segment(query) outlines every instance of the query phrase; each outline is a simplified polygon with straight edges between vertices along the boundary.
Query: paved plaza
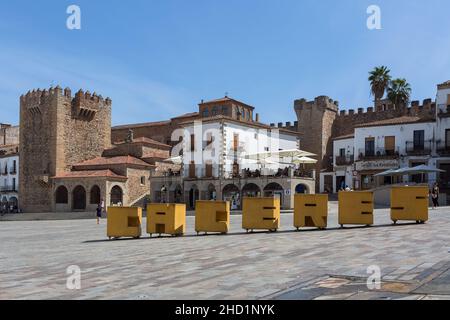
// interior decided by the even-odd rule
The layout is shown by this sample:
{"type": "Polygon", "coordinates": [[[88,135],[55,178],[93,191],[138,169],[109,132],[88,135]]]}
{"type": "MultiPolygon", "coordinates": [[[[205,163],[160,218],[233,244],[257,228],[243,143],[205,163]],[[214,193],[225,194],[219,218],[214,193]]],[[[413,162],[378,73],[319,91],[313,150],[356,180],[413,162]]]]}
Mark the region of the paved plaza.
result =
{"type": "Polygon", "coordinates": [[[450,298],[450,207],[430,211],[430,221],[424,225],[409,224],[392,226],[387,209],[376,209],[375,226],[371,228],[337,228],[337,202],[330,202],[329,230],[323,231],[309,230],[298,232],[292,228],[292,214],[282,214],[282,229],[276,233],[263,232],[247,234],[240,228],[241,216],[231,216],[231,234],[223,236],[195,236],[194,231],[194,217],[187,217],[187,236],[178,238],[144,238],[137,240],[106,240],[106,220],[98,227],[93,220],[80,220],[0,222],[0,299],[442,299],[450,298]],[[374,265],[382,269],[382,290],[369,290],[366,284],[367,268],[374,265]],[[66,268],[72,265],[80,266],[82,273],[80,290],[69,290],[66,286],[67,277],[66,268]]]}

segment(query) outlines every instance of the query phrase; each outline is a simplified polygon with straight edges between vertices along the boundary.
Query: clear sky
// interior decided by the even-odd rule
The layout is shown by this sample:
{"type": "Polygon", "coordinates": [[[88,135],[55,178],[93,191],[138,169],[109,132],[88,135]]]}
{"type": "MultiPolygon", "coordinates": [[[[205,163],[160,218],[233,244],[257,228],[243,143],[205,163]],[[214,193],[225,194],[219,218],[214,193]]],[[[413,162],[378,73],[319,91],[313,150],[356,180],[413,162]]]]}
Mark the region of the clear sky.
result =
{"type": "Polygon", "coordinates": [[[437,84],[450,79],[450,0],[370,0],[130,0],[126,1],[110,0],[38,0],[1,0],[0,8],[0,122],[18,123],[19,96],[32,88],[47,88],[54,84],[71,87],[73,92],[81,88],[113,98],[113,124],[119,124],[160,120],[197,110],[198,101],[223,97],[226,91],[231,96],[256,107],[264,122],[294,121],[293,100],[300,98],[312,99],[316,96],[327,95],[340,102],[341,108],[346,109],[370,106],[371,100],[367,79],[369,70],[378,65],[390,66],[393,77],[405,77],[413,87],[412,99],[435,98],[437,84]],[[67,7],[73,3],[81,7],[82,30],[66,29],[67,7]],[[368,30],[366,9],[371,3],[381,7],[382,30],[368,30]]]}

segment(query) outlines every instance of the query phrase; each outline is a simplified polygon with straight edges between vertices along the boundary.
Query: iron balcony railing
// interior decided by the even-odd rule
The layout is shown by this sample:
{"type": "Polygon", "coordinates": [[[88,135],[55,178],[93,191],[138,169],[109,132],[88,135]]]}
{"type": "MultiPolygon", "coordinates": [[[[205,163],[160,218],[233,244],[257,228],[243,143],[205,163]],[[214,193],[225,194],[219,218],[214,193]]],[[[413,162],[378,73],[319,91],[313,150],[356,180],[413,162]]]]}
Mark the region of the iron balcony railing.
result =
{"type": "Polygon", "coordinates": [[[432,144],[433,144],[431,140],[420,142],[410,141],[406,142],[406,151],[407,155],[426,155],[431,154],[432,148],[432,144]]]}
{"type": "Polygon", "coordinates": [[[449,156],[450,154],[450,142],[438,142],[436,145],[436,150],[439,155],[444,156],[449,156]]]}
{"type": "Polygon", "coordinates": [[[354,155],[350,155],[348,156],[336,156],[336,157],[335,161],[337,166],[341,166],[350,165],[354,163],[354,155]]]}
{"type": "Polygon", "coordinates": [[[400,156],[399,152],[399,148],[398,147],[393,149],[389,150],[384,149],[386,148],[365,149],[359,149],[358,156],[358,160],[362,161],[363,160],[387,159],[396,159],[400,156]]]}
{"type": "Polygon", "coordinates": [[[18,186],[11,185],[7,185],[5,186],[1,186],[0,188],[0,192],[18,192],[17,187],[18,186]]]}

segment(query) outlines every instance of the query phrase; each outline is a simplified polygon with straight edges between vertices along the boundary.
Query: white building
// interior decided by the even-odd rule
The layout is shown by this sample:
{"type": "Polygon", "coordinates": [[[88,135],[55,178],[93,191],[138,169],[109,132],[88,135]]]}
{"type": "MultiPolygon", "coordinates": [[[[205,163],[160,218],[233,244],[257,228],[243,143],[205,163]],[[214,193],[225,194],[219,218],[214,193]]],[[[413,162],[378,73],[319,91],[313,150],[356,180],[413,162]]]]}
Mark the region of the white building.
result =
{"type": "Polygon", "coordinates": [[[438,90],[436,102],[436,119],[426,120],[413,116],[405,116],[363,124],[355,127],[354,134],[335,138],[333,142],[333,172],[321,173],[321,192],[336,192],[342,188],[347,186],[355,190],[361,190],[374,189],[381,186],[399,182],[412,183],[427,183],[431,185],[437,182],[443,193],[450,194],[450,81],[438,86],[438,90]],[[435,174],[408,176],[398,178],[386,177],[375,177],[376,174],[391,169],[396,169],[406,167],[414,167],[422,164],[446,171],[441,174],[435,174]],[[324,179],[326,175],[333,176],[333,190],[324,190],[324,179]]]}
{"type": "Polygon", "coordinates": [[[175,147],[172,154],[177,156],[177,150],[181,150],[183,162],[180,176],[151,177],[152,201],[157,202],[181,202],[186,203],[188,209],[194,209],[196,200],[226,200],[232,202],[232,209],[239,209],[241,205],[241,199],[246,196],[279,196],[281,200],[281,206],[288,209],[293,207],[295,193],[315,193],[315,174],[313,170],[308,168],[294,169],[291,164],[273,156],[284,150],[299,150],[299,133],[288,123],[285,127],[281,124],[277,127],[264,124],[259,121],[259,117],[253,118],[253,107],[227,97],[222,99],[205,102],[199,105],[202,118],[198,120],[192,120],[181,124],[182,130],[180,147],[175,147]],[[266,158],[258,160],[248,158],[249,155],[264,154],[271,154],[270,158],[266,158]],[[227,107],[224,103],[230,103],[227,107]]]}
{"type": "Polygon", "coordinates": [[[9,213],[11,210],[11,206],[13,207],[13,211],[17,210],[18,198],[19,172],[19,160],[18,149],[16,145],[0,146],[0,200],[1,202],[0,211],[5,211],[5,208],[9,213]]]}

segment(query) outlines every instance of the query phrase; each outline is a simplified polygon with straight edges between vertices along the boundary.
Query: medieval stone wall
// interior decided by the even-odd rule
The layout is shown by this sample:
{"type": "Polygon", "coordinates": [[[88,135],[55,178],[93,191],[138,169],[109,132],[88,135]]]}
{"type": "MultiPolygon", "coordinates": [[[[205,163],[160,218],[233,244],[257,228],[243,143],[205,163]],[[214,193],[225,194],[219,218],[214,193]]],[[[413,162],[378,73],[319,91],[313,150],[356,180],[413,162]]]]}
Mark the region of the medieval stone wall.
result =
{"type": "Polygon", "coordinates": [[[111,146],[111,99],[79,91],[73,99],[70,89],[63,90],[59,87],[48,90],[28,92],[20,98],[20,167],[19,184],[20,206],[25,212],[30,211],[39,212],[52,210],[53,195],[51,178],[61,172],[70,171],[71,166],[75,163],[101,156],[103,150],[111,146]]]}

